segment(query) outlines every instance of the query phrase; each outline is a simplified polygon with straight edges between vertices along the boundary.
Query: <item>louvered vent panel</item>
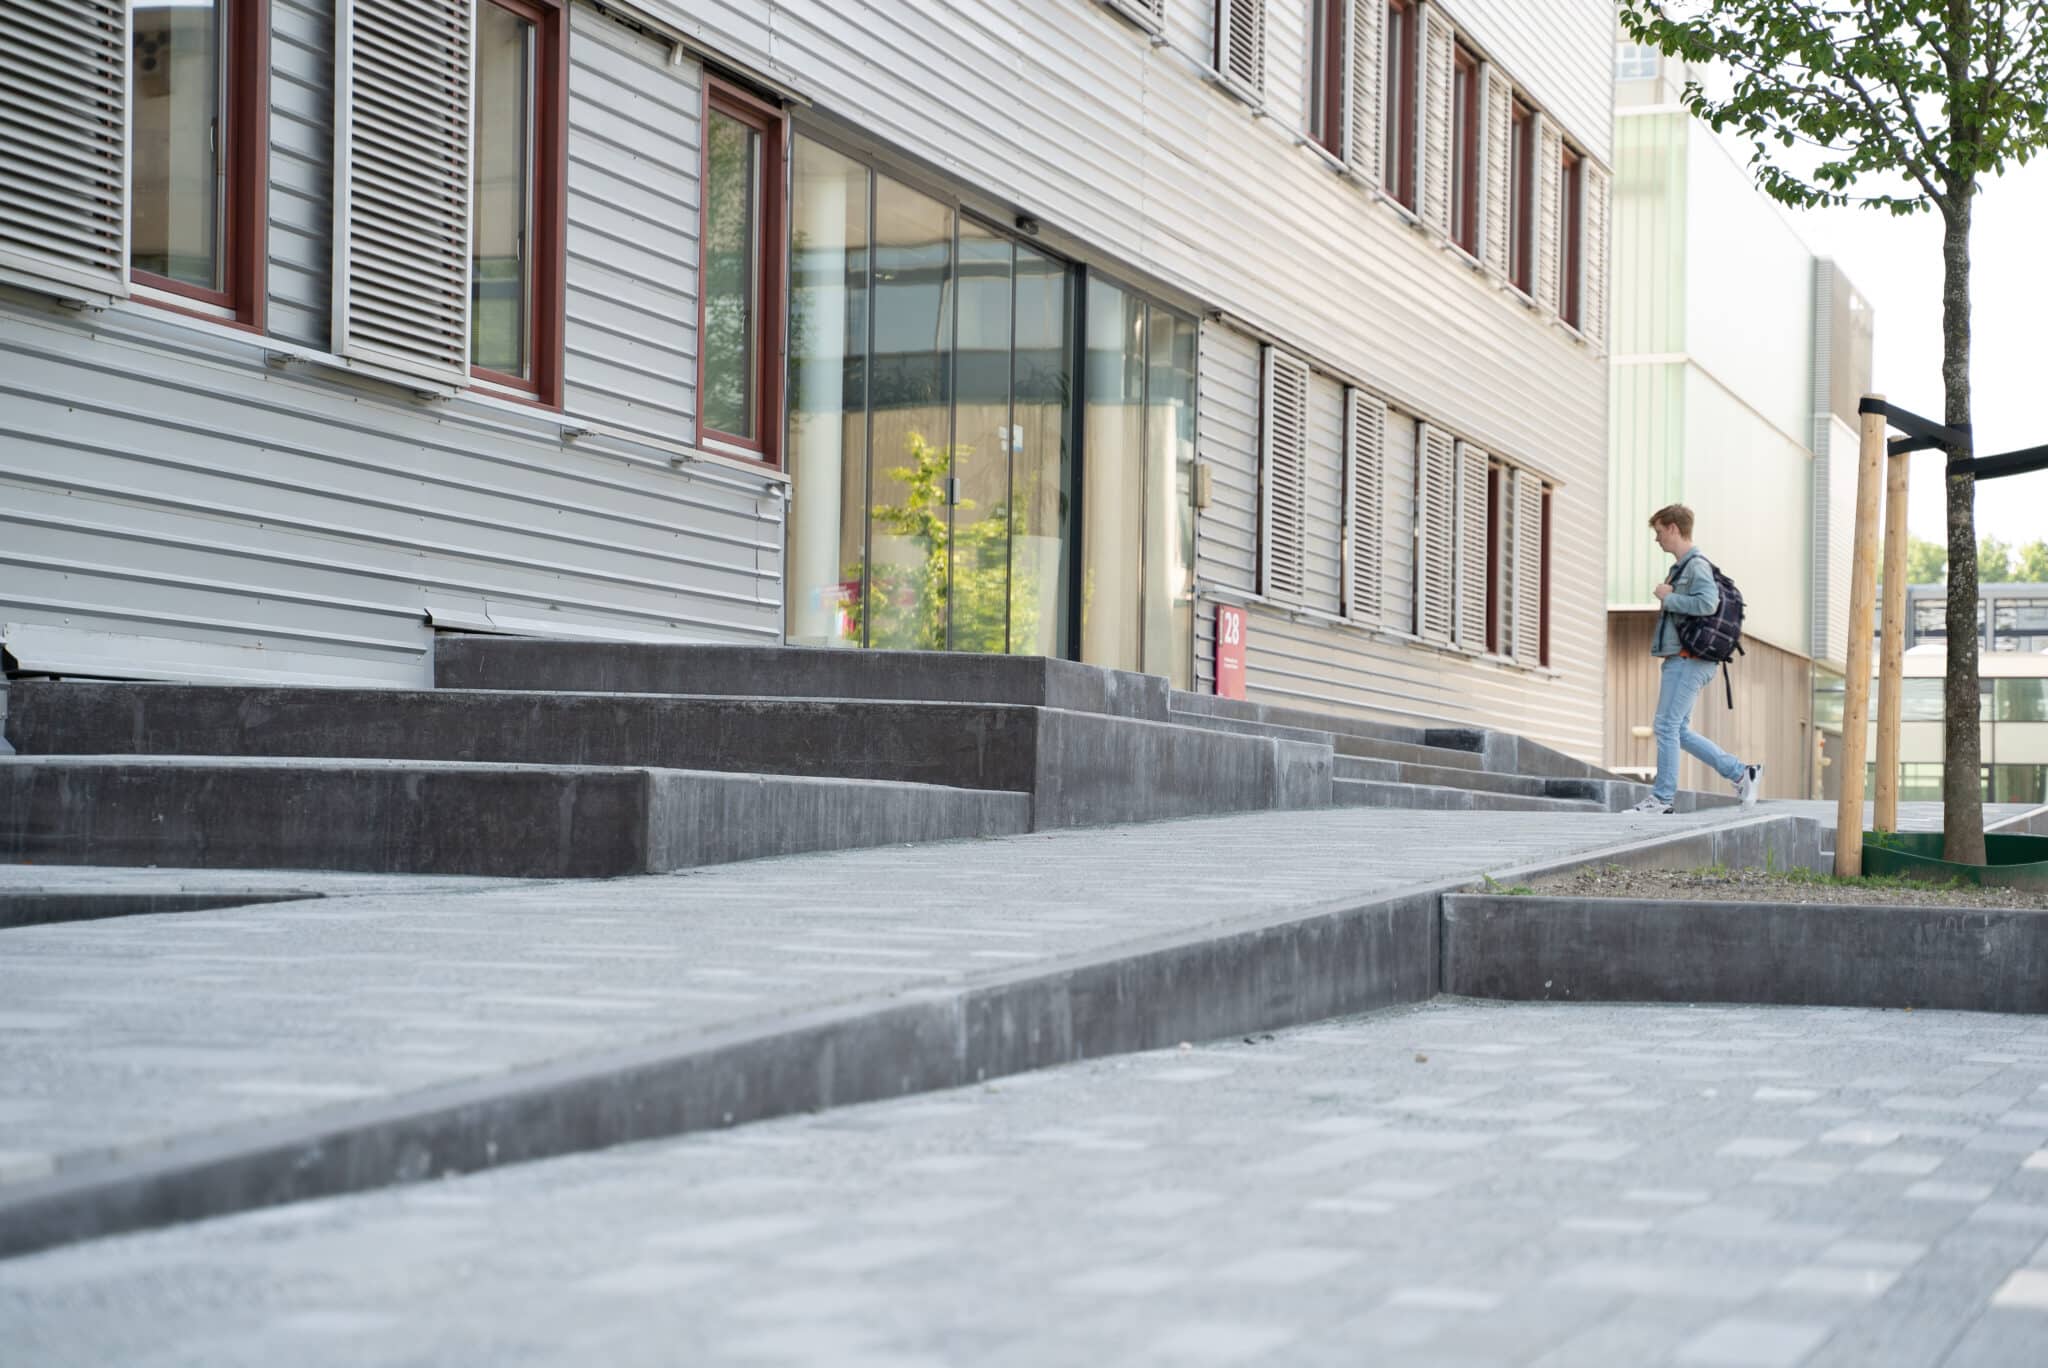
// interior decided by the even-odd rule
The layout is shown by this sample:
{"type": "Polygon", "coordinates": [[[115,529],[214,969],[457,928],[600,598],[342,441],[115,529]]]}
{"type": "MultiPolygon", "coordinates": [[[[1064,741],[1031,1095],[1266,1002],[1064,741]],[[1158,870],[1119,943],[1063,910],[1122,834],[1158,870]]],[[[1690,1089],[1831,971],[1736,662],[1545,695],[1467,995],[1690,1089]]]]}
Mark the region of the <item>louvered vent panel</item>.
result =
{"type": "Polygon", "coordinates": [[[443,383],[466,383],[470,349],[470,182],[474,4],[469,0],[340,0],[337,10],[335,256],[335,351],[347,357],[443,383]]]}
{"type": "Polygon", "coordinates": [[[1128,18],[1140,27],[1151,33],[1160,33],[1164,28],[1166,0],[1101,0],[1106,7],[1128,18]]]}
{"type": "Polygon", "coordinates": [[[1582,274],[1582,332],[1597,345],[1604,345],[1607,336],[1610,182],[1608,174],[1587,161],[1584,165],[1586,191],[1583,237],[1585,252],[1582,274]]]}
{"type": "Polygon", "coordinates": [[[124,297],[128,294],[126,169],[129,29],[128,0],[5,0],[0,3],[0,279],[69,296],[124,297]]]}
{"type": "Polygon", "coordinates": [[[1453,130],[1453,91],[1455,76],[1455,45],[1452,27],[1433,5],[1426,10],[1426,43],[1423,56],[1424,112],[1421,212],[1425,222],[1447,236],[1451,227],[1451,173],[1453,130]]]}
{"type": "Polygon", "coordinates": [[[1367,392],[1353,388],[1347,391],[1346,422],[1346,529],[1344,611],[1353,620],[1377,623],[1382,609],[1382,550],[1384,493],[1384,462],[1388,410],[1385,403],[1367,392]]]}
{"type": "Polygon", "coordinates": [[[1416,582],[1418,634],[1431,641],[1447,644],[1452,640],[1454,621],[1456,442],[1448,432],[1425,423],[1419,434],[1416,582]]]}
{"type": "Polygon", "coordinates": [[[1488,583],[1492,564],[1492,550],[1488,535],[1488,493],[1489,453],[1463,441],[1458,444],[1458,477],[1456,527],[1457,561],[1457,642],[1463,649],[1478,652],[1486,649],[1486,616],[1488,583]]]}
{"type": "Polygon", "coordinates": [[[1538,217],[1538,258],[1535,282],[1537,301],[1545,308],[1554,312],[1560,308],[1561,270],[1561,228],[1562,136],[1556,124],[1543,116],[1539,140],[1538,217]]]}
{"type": "Polygon", "coordinates": [[[1216,68],[1226,85],[1241,97],[1254,104],[1262,104],[1264,96],[1265,44],[1265,0],[1218,0],[1216,68]]]}
{"type": "Polygon", "coordinates": [[[1540,644],[1541,548],[1542,487],[1540,480],[1524,470],[1513,474],[1512,567],[1512,655],[1516,661],[1529,665],[1539,664],[1540,644]]]}
{"type": "Polygon", "coordinates": [[[1350,0],[1346,105],[1347,114],[1346,161],[1349,171],[1372,187],[1380,185],[1383,178],[1383,129],[1385,117],[1384,52],[1388,7],[1384,0],[1350,0]]]}
{"type": "Polygon", "coordinates": [[[1306,483],[1310,372],[1305,362],[1270,347],[1265,352],[1262,417],[1262,478],[1261,523],[1262,593],[1279,600],[1297,602],[1303,597],[1306,577],[1306,483]]]}
{"type": "Polygon", "coordinates": [[[1510,272],[1510,246],[1512,177],[1513,85],[1489,66],[1485,83],[1486,113],[1485,122],[1484,257],[1487,267],[1505,278],[1510,272]]]}

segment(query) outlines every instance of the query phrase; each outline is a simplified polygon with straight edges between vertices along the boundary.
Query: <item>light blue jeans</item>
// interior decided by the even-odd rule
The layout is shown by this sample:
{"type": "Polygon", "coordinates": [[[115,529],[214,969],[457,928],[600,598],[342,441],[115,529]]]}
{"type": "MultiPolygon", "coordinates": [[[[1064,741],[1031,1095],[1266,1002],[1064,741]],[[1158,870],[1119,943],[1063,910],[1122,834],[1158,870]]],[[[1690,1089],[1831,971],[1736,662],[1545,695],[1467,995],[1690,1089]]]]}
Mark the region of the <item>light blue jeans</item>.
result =
{"type": "Polygon", "coordinates": [[[1720,667],[1716,662],[1673,656],[1664,658],[1658,702],[1653,727],[1657,748],[1657,769],[1652,795],[1661,802],[1671,803],[1676,797],[1681,750],[1696,757],[1732,783],[1742,779],[1746,766],[1707,738],[1691,731],[1689,723],[1698,695],[1718,675],[1720,667]]]}

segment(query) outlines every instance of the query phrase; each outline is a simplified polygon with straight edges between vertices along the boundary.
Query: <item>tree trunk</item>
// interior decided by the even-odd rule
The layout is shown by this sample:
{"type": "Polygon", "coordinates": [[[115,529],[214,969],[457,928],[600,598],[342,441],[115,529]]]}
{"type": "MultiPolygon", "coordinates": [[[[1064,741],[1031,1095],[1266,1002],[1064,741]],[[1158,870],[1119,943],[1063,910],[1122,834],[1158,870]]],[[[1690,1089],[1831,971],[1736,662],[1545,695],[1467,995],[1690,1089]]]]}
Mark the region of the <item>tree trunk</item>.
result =
{"type": "MultiPolygon", "coordinates": [[[[1982,865],[1985,861],[1981,776],[1977,539],[1974,527],[1974,476],[1963,474],[1946,476],[1948,545],[1947,617],[1947,662],[1943,738],[1944,860],[1957,863],[1982,865]]],[[[1951,187],[1950,203],[1945,208],[1943,313],[1945,424],[1967,430],[1970,424],[1970,271],[1969,242],[1975,185],[1970,177],[1951,187]]]]}

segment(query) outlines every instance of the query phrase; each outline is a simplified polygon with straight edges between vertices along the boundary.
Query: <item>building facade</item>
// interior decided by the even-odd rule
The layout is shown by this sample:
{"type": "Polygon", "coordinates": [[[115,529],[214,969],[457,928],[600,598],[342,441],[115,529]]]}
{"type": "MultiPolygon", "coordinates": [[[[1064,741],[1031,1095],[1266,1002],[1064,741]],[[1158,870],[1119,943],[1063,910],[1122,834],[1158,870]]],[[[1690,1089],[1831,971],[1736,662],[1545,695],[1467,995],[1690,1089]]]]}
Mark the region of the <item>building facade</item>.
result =
{"type": "Polygon", "coordinates": [[[452,631],[1062,654],[1212,689],[1218,611],[1244,614],[1250,697],[1431,722],[1505,724],[1591,759],[1601,752],[1611,6],[1571,0],[1537,14],[1509,0],[967,0],[882,6],[742,0],[52,0],[9,16],[24,38],[0,54],[0,80],[41,115],[41,132],[0,120],[0,520],[0,642],[16,670],[129,676],[424,684],[436,634],[452,631]]]}
{"type": "MultiPolygon", "coordinates": [[[[1745,652],[1730,668],[1734,707],[1722,686],[1708,689],[1694,718],[1696,728],[1736,754],[1766,763],[1765,796],[1806,798],[1824,791],[1841,720],[1815,708],[1816,690],[1838,697],[1846,645],[1858,436],[1856,406],[1869,384],[1875,316],[1834,263],[1816,257],[1715,135],[1680,106],[1685,71],[1655,51],[1624,44],[1618,49],[1613,382],[1608,573],[1610,706],[1605,751],[1611,768],[1653,771],[1658,664],[1647,652],[1659,607],[1652,591],[1671,567],[1646,523],[1650,512],[1676,502],[1695,509],[1697,543],[1745,591],[1745,652]]],[[[1689,756],[1680,775],[1684,787],[1717,788],[1722,782],[1689,756]]]]}

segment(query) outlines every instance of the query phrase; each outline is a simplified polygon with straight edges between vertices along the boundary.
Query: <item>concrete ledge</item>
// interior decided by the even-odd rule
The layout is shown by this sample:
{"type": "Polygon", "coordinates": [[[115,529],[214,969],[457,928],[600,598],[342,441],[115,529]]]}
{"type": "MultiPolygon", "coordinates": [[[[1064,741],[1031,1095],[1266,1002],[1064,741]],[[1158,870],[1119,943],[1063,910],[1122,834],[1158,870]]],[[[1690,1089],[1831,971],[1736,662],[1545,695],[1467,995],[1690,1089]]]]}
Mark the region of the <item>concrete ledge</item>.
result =
{"type": "Polygon", "coordinates": [[[1904,1007],[2019,1013],[2048,1013],[2048,911],[1461,895],[1443,900],[1443,990],[1462,996],[1529,1001],[1665,1002],[1904,1007]]]}
{"type": "Polygon", "coordinates": [[[0,1189],[0,1257],[79,1240],[317,1197],[336,1195],[804,1111],[953,1086],[1087,1058],[1267,1030],[1429,998],[1437,991],[1436,890],[1336,906],[1222,934],[1200,933],[1046,970],[813,1013],[765,1027],[617,1051],[386,1102],[325,1108],[315,1116],[248,1126],[173,1144],[142,1159],[122,1159],[0,1189]]]}
{"type": "Polygon", "coordinates": [[[144,915],[208,910],[321,898],[321,893],[220,893],[8,891],[0,888],[0,930],[33,926],[144,915]]]}
{"type": "Polygon", "coordinates": [[[1031,828],[1031,799],[1016,793],[860,781],[623,768],[308,759],[112,757],[16,757],[0,764],[0,860],[63,864],[323,869],[555,878],[609,877],[819,850],[1020,833],[1031,828]]]}
{"type": "Polygon", "coordinates": [[[1163,678],[1049,658],[958,653],[654,643],[614,643],[483,636],[443,636],[435,641],[435,684],[439,688],[535,691],[584,691],[778,698],[812,698],[1019,704],[1160,721],[1166,720],[1169,688],[1163,678]]]}
{"type": "Polygon", "coordinates": [[[1177,711],[1257,725],[1284,727],[1371,739],[1417,744],[1423,741],[1423,728],[1376,722],[1346,714],[1319,712],[1311,709],[1224,698],[1216,695],[1175,690],[1169,696],[1169,706],[1177,711]]]}
{"type": "Polygon", "coordinates": [[[2048,836],[2048,806],[2043,806],[1986,827],[1987,833],[2048,836]]]}

